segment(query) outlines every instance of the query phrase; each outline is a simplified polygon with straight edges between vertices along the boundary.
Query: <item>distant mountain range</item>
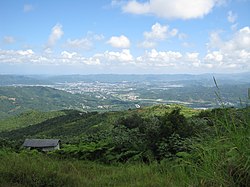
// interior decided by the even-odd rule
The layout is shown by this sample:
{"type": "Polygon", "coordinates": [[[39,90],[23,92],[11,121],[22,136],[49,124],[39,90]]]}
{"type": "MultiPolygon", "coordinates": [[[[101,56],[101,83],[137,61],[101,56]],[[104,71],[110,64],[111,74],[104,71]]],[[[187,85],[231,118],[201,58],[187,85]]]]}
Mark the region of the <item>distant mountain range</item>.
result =
{"type": "Polygon", "coordinates": [[[202,74],[198,75],[186,74],[147,74],[143,75],[131,74],[103,74],[81,75],[54,75],[56,76],[48,75],[0,75],[0,86],[10,85],[17,84],[25,84],[23,85],[31,84],[35,84],[39,85],[46,84],[50,84],[70,82],[77,82],[81,81],[90,82],[96,81],[103,82],[114,82],[114,83],[126,81],[130,82],[151,81],[183,81],[188,80],[211,81],[214,76],[217,80],[221,82],[230,84],[235,83],[250,83],[250,71],[245,73],[229,74],[202,74]]]}
{"type": "Polygon", "coordinates": [[[135,106],[146,106],[165,103],[179,103],[194,108],[206,108],[217,107],[215,92],[216,88],[213,76],[219,84],[222,98],[230,106],[237,106],[241,105],[239,98],[243,100],[243,105],[247,96],[248,88],[250,88],[250,73],[241,73],[237,74],[208,74],[194,75],[184,74],[162,75],[118,75],[114,74],[84,75],[63,75],[58,76],[40,75],[0,75],[0,120],[29,110],[50,111],[54,110],[75,109],[85,111],[94,111],[121,110],[131,108],[135,108],[135,106]],[[77,84],[79,83],[87,83],[85,84],[77,84]],[[105,84],[98,84],[100,82],[105,84]]]}

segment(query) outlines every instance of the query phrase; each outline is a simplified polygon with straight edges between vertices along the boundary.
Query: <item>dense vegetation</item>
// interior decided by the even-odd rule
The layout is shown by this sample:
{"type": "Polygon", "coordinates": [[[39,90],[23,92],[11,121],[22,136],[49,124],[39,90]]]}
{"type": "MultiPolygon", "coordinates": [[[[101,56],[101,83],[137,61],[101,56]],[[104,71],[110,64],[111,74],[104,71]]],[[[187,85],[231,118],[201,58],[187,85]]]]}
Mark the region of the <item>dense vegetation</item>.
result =
{"type": "Polygon", "coordinates": [[[63,109],[74,108],[81,108],[80,102],[84,99],[83,96],[72,94],[52,88],[39,86],[25,86],[21,87],[0,87],[0,119],[24,112],[33,109],[43,111],[59,110],[63,109]]]}
{"type": "Polygon", "coordinates": [[[4,131],[0,133],[1,140],[0,183],[10,186],[117,186],[250,186],[250,143],[249,139],[250,133],[250,108],[248,107],[242,109],[226,108],[199,111],[176,105],[160,105],[141,109],[101,113],[93,112],[85,113],[73,110],[62,111],[64,115],[57,115],[47,120],[39,121],[35,124],[8,131],[4,131]],[[45,154],[34,151],[30,153],[19,148],[25,137],[52,138],[59,138],[63,141],[61,150],[45,154]]]}
{"type": "Polygon", "coordinates": [[[40,123],[49,119],[64,115],[66,113],[63,111],[56,111],[44,112],[33,110],[29,110],[29,111],[22,113],[16,116],[8,117],[10,118],[0,120],[0,132],[3,131],[8,131],[24,127],[29,126],[40,123]]]}

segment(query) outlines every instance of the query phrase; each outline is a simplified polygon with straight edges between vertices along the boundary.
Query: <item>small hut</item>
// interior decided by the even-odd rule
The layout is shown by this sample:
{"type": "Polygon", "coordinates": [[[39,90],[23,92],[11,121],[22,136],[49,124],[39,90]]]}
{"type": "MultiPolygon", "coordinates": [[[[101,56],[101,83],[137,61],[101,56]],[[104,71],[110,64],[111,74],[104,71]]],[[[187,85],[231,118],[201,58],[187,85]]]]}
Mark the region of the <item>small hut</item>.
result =
{"type": "Polygon", "coordinates": [[[57,150],[60,149],[60,140],[58,139],[25,139],[24,144],[23,142],[23,147],[24,147],[31,150],[31,149],[35,149],[46,152],[49,151],[57,150]]]}

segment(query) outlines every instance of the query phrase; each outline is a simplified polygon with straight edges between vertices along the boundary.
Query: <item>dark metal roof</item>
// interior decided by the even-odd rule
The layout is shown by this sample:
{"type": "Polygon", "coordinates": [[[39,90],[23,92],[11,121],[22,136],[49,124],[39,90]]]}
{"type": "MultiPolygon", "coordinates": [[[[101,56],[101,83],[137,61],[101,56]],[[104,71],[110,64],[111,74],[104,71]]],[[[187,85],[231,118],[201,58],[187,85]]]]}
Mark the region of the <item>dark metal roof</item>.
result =
{"type": "Polygon", "coordinates": [[[60,140],[58,139],[26,139],[23,144],[24,147],[34,147],[38,148],[47,147],[53,147],[57,146],[60,140]]]}

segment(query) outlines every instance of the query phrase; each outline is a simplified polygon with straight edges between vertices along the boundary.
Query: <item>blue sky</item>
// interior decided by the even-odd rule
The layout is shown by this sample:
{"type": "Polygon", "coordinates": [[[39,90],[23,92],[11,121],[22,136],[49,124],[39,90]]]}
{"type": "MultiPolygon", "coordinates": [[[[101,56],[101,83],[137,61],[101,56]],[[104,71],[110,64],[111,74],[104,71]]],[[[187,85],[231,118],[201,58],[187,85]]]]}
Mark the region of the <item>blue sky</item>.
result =
{"type": "Polygon", "coordinates": [[[250,71],[250,0],[201,0],[197,1],[183,0],[76,0],[34,0],[30,1],[16,0],[0,0],[0,74],[95,74],[102,73],[147,74],[190,73],[194,74],[205,73],[230,73],[250,71]]]}

